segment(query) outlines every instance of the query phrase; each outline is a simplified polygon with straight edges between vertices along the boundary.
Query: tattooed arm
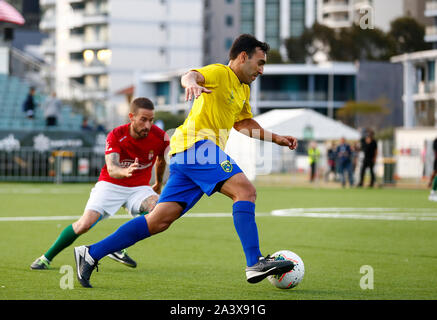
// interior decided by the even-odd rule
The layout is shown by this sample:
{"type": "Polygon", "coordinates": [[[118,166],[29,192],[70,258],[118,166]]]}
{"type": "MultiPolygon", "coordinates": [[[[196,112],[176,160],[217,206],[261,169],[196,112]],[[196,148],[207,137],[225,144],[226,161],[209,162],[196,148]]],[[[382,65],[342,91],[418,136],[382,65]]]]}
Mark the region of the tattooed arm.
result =
{"type": "Polygon", "coordinates": [[[120,154],[118,153],[111,153],[106,155],[105,156],[105,160],[107,167],[108,173],[111,177],[116,179],[120,179],[128,177],[131,177],[134,171],[138,169],[139,165],[138,160],[138,158],[135,159],[135,162],[128,167],[126,168],[121,167],[120,162],[120,154]]]}

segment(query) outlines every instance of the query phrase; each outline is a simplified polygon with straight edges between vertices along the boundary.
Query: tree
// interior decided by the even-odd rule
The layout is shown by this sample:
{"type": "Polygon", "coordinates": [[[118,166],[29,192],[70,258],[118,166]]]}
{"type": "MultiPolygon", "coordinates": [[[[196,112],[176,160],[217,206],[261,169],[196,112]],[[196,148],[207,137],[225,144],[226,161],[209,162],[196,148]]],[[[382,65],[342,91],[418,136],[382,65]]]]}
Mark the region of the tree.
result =
{"type": "Polygon", "coordinates": [[[332,61],[354,61],[361,60],[388,61],[391,56],[406,53],[431,49],[430,45],[424,41],[425,28],[414,19],[409,17],[400,17],[391,22],[391,30],[387,33],[380,29],[376,28],[361,28],[359,25],[355,24],[348,28],[344,28],[337,30],[315,23],[312,28],[306,29],[300,37],[296,38],[290,38],[285,41],[289,60],[293,63],[303,63],[308,61],[317,62],[317,56],[321,53],[325,54],[328,59],[332,61]]]}
{"type": "Polygon", "coordinates": [[[285,41],[285,44],[290,62],[295,63],[304,63],[307,59],[315,61],[316,54],[322,52],[328,55],[328,53],[331,47],[336,45],[337,40],[334,30],[326,26],[316,23],[315,23],[312,28],[305,29],[301,36],[297,38],[290,38],[285,41]]]}
{"type": "Polygon", "coordinates": [[[358,116],[364,115],[370,120],[370,124],[377,125],[382,116],[387,114],[390,112],[387,106],[389,102],[386,98],[381,98],[374,101],[349,101],[341,108],[337,111],[337,115],[344,123],[350,125],[348,126],[356,127],[356,121],[358,116]]]}
{"type": "Polygon", "coordinates": [[[287,53],[289,62],[294,63],[304,63],[308,54],[305,45],[304,46],[302,37],[291,37],[285,40],[285,46],[287,50],[287,53]]]}
{"type": "MultiPolygon", "coordinates": [[[[349,28],[342,30],[340,36],[339,45],[336,49],[344,50],[350,56],[346,56],[346,61],[365,60],[387,61],[394,54],[394,44],[392,40],[388,35],[378,28],[369,29],[362,29],[359,25],[354,25],[349,28]]],[[[334,53],[330,56],[335,60],[334,53]]]]}
{"type": "Polygon", "coordinates": [[[425,33],[425,27],[419,23],[413,18],[409,17],[401,17],[392,21],[390,25],[390,30],[387,35],[392,38],[393,43],[395,43],[395,54],[401,54],[431,49],[431,44],[427,43],[424,39],[425,33]]]}
{"type": "Polygon", "coordinates": [[[274,49],[271,50],[270,49],[267,55],[267,63],[274,64],[279,64],[284,63],[281,55],[279,51],[274,49]]]}

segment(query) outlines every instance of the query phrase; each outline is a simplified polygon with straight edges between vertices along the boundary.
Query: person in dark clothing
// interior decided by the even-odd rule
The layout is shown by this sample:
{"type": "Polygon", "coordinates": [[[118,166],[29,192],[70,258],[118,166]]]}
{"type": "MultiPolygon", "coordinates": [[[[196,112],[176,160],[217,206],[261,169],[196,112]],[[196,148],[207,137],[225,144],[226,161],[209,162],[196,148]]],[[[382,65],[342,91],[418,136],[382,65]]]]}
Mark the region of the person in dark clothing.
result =
{"type": "Polygon", "coordinates": [[[31,87],[25,101],[24,100],[23,106],[23,110],[28,118],[31,119],[35,118],[34,117],[35,112],[36,104],[34,100],[35,88],[31,87]]]}
{"type": "Polygon", "coordinates": [[[434,156],[433,167],[433,171],[430,178],[429,182],[428,187],[431,187],[433,183],[434,178],[437,176],[437,139],[436,137],[433,141],[432,148],[433,148],[434,156]]]}
{"type": "Polygon", "coordinates": [[[333,172],[334,176],[334,180],[337,180],[336,160],[337,155],[336,154],[336,149],[335,142],[333,142],[329,149],[327,151],[328,166],[328,170],[325,175],[325,181],[330,181],[330,176],[333,172]]]}
{"type": "Polygon", "coordinates": [[[338,146],[336,150],[338,164],[340,173],[342,187],[346,187],[346,183],[345,170],[348,175],[349,185],[352,187],[354,184],[354,179],[352,169],[352,150],[350,146],[346,141],[345,138],[341,138],[338,146]]]}
{"type": "Polygon", "coordinates": [[[376,162],[377,150],[377,144],[374,135],[373,131],[368,131],[367,135],[362,141],[361,148],[364,154],[364,157],[362,163],[360,174],[360,181],[357,187],[361,187],[363,186],[365,171],[366,173],[367,167],[370,171],[371,178],[370,182],[369,187],[373,187],[375,182],[374,166],[376,162]]]}

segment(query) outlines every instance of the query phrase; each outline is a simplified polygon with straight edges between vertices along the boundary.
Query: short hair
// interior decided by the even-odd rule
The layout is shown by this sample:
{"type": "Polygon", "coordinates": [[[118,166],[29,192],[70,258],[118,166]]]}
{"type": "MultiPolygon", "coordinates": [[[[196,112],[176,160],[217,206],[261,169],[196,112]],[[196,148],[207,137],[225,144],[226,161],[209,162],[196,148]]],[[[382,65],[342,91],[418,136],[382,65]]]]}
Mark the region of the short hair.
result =
{"type": "Polygon", "coordinates": [[[255,52],[257,47],[258,47],[267,54],[270,49],[269,43],[258,41],[253,35],[247,34],[242,34],[235,39],[230,50],[229,55],[230,60],[236,59],[239,54],[244,51],[248,54],[250,59],[255,52]]]}
{"type": "Polygon", "coordinates": [[[130,109],[131,113],[135,113],[140,109],[154,110],[154,106],[153,102],[149,99],[144,97],[140,97],[135,99],[131,102],[130,109]]]}

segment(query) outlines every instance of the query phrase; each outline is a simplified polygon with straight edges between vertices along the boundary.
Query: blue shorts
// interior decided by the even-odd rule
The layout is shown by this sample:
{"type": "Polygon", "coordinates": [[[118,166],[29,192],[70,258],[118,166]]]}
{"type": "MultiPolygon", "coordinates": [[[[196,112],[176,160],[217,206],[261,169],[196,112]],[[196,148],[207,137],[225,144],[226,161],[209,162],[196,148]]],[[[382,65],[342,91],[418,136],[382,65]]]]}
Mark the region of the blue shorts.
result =
{"type": "Polygon", "coordinates": [[[159,198],[158,203],[165,202],[177,202],[183,206],[183,214],[193,207],[197,203],[204,193],[209,196],[220,189],[222,183],[234,175],[242,171],[231,157],[230,157],[215,144],[209,140],[197,141],[194,146],[182,152],[174,154],[170,161],[170,176],[159,198]]]}

